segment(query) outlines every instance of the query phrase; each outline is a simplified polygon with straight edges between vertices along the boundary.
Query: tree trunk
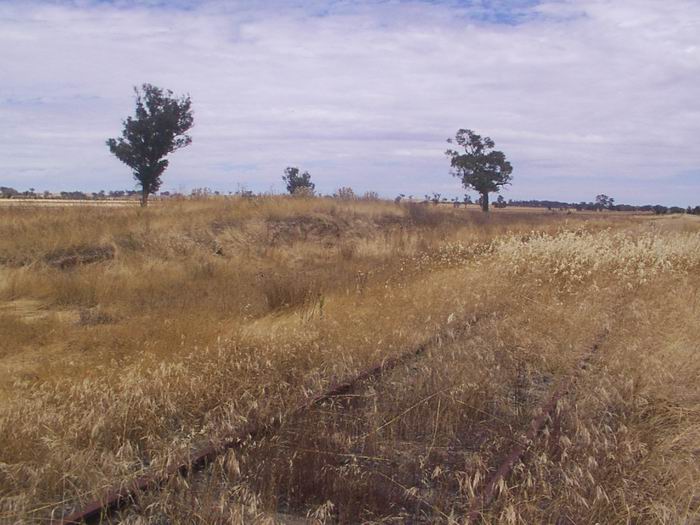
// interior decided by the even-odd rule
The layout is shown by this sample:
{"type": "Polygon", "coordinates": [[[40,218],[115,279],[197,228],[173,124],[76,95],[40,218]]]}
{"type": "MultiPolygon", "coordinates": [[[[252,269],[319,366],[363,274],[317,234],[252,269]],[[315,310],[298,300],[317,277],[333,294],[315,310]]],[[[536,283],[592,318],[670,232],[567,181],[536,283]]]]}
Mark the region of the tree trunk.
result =
{"type": "Polygon", "coordinates": [[[482,211],[484,212],[488,212],[489,210],[489,196],[488,192],[485,192],[481,194],[481,203],[482,211]]]}
{"type": "Polygon", "coordinates": [[[141,203],[141,207],[146,207],[148,204],[148,197],[149,193],[147,189],[143,187],[142,192],[141,203]]]}

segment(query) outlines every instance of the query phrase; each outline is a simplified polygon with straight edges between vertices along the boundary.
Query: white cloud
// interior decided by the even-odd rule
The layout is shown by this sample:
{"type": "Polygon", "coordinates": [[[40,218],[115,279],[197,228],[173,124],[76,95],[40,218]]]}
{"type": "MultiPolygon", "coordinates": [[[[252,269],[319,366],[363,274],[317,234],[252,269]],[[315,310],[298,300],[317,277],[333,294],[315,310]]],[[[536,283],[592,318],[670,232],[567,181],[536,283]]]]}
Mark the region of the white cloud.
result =
{"type": "Polygon", "coordinates": [[[0,120],[0,185],[96,189],[131,186],[128,169],[110,156],[103,140],[118,133],[121,119],[133,111],[132,86],[146,81],[192,95],[196,113],[193,145],[174,154],[165,177],[165,188],[204,186],[233,190],[238,182],[263,191],[273,185],[282,190],[281,171],[289,164],[309,169],[323,192],[344,184],[388,194],[461,193],[457,181],[449,176],[444,141],[460,127],[470,127],[495,139],[515,165],[514,184],[507,197],[589,199],[599,192],[611,193],[618,201],[694,203],[700,199],[700,101],[697,95],[700,76],[700,4],[690,1],[587,1],[551,2],[517,9],[459,6],[454,3],[343,2],[271,3],[260,9],[249,3],[189,2],[186,9],[159,6],[157,2],[81,3],[7,2],[0,7],[0,120]],[[697,172],[697,179],[678,183],[678,175],[697,172]]]}

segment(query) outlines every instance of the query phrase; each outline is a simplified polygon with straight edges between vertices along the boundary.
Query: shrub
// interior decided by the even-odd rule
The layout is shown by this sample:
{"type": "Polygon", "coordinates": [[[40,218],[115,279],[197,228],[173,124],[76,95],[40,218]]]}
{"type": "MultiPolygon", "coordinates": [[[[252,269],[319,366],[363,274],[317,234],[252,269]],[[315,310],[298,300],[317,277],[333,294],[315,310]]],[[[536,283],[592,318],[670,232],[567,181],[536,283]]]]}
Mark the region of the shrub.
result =
{"type": "Polygon", "coordinates": [[[340,200],[355,200],[358,198],[352,188],[348,187],[341,187],[334,193],[333,198],[340,200]]]}

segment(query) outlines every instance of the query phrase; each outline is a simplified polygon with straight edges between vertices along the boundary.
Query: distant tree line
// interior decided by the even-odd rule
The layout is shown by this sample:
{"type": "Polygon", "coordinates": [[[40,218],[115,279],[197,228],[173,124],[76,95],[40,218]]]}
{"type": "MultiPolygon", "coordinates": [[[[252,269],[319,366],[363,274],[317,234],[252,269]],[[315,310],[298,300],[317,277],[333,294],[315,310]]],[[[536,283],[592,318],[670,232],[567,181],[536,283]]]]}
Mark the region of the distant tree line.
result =
{"type": "Polygon", "coordinates": [[[97,192],[69,191],[52,192],[46,191],[37,192],[33,187],[28,190],[20,191],[10,187],[0,186],[0,198],[8,199],[13,198],[48,199],[92,200],[132,197],[142,193],[138,190],[113,190],[109,191],[101,190],[97,192]]]}
{"type": "MultiPolygon", "coordinates": [[[[501,208],[512,206],[555,210],[600,211],[604,210],[613,211],[642,212],[660,214],[686,214],[700,215],[700,205],[685,208],[676,206],[615,204],[612,198],[597,198],[596,201],[575,203],[553,200],[506,200],[499,194],[492,207],[501,208]]],[[[52,192],[46,191],[37,191],[33,188],[21,191],[12,187],[0,186],[0,198],[5,199],[15,198],[88,200],[119,199],[142,197],[142,190],[101,190],[97,192],[69,191],[52,192]]],[[[436,205],[441,204],[451,204],[455,207],[470,204],[482,205],[481,198],[475,201],[467,194],[462,198],[456,197],[449,199],[439,193],[425,194],[423,203],[436,205]]],[[[190,198],[203,198],[229,195],[251,198],[257,196],[253,191],[242,188],[236,191],[223,192],[204,187],[191,189],[190,198]]],[[[326,196],[341,200],[379,200],[380,196],[371,190],[358,195],[351,187],[341,187],[332,194],[326,196]]],[[[308,178],[300,187],[306,190],[299,191],[295,186],[290,192],[291,195],[314,196],[313,185],[308,178]]],[[[173,191],[159,191],[158,196],[168,198],[186,198],[185,194],[173,191]]],[[[394,199],[397,204],[405,200],[413,201],[413,196],[400,195],[394,199]]]]}
{"type": "Polygon", "coordinates": [[[675,206],[651,205],[653,204],[639,205],[619,204],[609,203],[605,206],[599,202],[588,202],[582,201],[578,203],[574,203],[550,200],[516,200],[510,199],[508,205],[512,206],[553,209],[575,209],[578,211],[600,211],[605,210],[616,211],[643,212],[659,214],[675,214],[684,213],[700,215],[700,206],[689,206],[686,208],[675,206]]]}

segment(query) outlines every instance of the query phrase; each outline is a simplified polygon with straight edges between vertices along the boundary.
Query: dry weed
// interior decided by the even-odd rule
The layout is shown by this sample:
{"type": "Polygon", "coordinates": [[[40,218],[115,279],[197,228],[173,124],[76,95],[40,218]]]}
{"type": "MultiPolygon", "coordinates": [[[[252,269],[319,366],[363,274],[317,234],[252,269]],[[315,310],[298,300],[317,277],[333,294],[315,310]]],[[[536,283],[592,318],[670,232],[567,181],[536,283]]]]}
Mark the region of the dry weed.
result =
{"type": "Polygon", "coordinates": [[[163,491],[143,496],[140,506],[123,511],[123,519],[156,523],[331,522],[460,522],[483,483],[559,377],[568,372],[601,327],[609,326],[611,336],[564,406],[560,435],[537,443],[483,517],[490,522],[691,522],[698,519],[698,436],[698,305],[700,240],[696,229],[620,215],[563,216],[514,212],[484,216],[471,211],[396,205],[379,201],[275,198],[217,199],[164,203],[149,209],[0,210],[0,366],[7,379],[0,386],[0,522],[32,524],[56,516],[132,477],[184,459],[195,444],[237,431],[248,422],[283,417],[302,400],[365,367],[429,339],[429,351],[423,358],[359,386],[353,394],[286,423],[282,433],[225,456],[192,480],[172,479],[163,491]],[[81,259],[75,264],[55,264],[56,254],[81,259]]]}

